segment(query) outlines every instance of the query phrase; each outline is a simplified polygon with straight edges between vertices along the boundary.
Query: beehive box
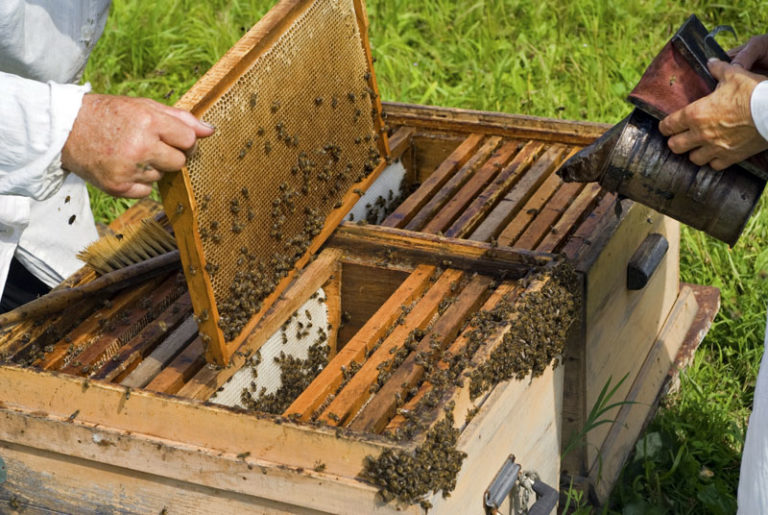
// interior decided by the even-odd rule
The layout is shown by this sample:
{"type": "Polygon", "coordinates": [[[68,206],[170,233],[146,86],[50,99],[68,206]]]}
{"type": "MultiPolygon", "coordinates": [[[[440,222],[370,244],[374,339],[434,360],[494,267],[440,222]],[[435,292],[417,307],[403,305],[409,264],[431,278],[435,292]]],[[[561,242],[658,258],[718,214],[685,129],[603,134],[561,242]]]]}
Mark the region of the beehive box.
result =
{"type": "MultiPolygon", "coordinates": [[[[226,368],[207,364],[185,281],[177,273],[149,281],[106,299],[93,298],[43,322],[23,324],[1,334],[0,347],[5,363],[0,369],[0,453],[6,472],[0,495],[10,506],[73,512],[347,512],[422,511],[421,501],[439,513],[482,511],[484,491],[510,454],[526,469],[557,488],[561,447],[584,427],[586,417],[607,381],[625,378],[614,399],[635,401],[605,415],[615,421],[587,434],[587,442],[568,454],[563,469],[573,476],[584,476],[604,497],[671,375],[701,340],[716,309],[716,290],[678,284],[678,224],[641,206],[617,199],[592,185],[564,185],[553,172],[568,157],[605,129],[602,125],[439,108],[386,104],[391,164],[352,211],[356,218],[343,223],[248,333],[226,368]],[[648,269],[648,258],[634,253],[652,233],[665,237],[669,250],[648,269]],[[648,282],[638,289],[627,288],[627,266],[648,271],[648,282]],[[425,466],[438,467],[434,483],[408,483],[425,466]],[[580,306],[562,351],[564,331],[574,306],[580,306]]],[[[145,202],[130,210],[115,226],[152,214],[145,202]]],[[[93,279],[85,270],[69,280],[70,284],[93,279]]]]}
{"type": "MultiPolygon", "coordinates": [[[[337,413],[319,394],[323,375],[340,378],[329,366],[278,415],[217,405],[239,373],[251,374],[256,347],[266,352],[270,339],[280,350],[284,323],[322,303],[331,363],[350,359],[356,335],[368,331],[375,344],[405,303],[403,288],[432,268],[463,275],[467,284],[490,279],[499,287],[517,284],[529,271],[546,270],[563,258],[557,254],[447,236],[346,221],[255,329],[227,369],[207,365],[183,282],[172,276],[154,280],[108,299],[93,299],[43,323],[21,325],[3,335],[2,350],[7,364],[1,367],[2,458],[8,471],[0,495],[21,505],[68,511],[96,510],[209,512],[223,509],[352,512],[395,509],[396,503],[383,504],[376,485],[361,478],[367,456],[377,457],[387,449],[412,451],[425,441],[427,429],[404,441],[388,439],[384,432],[397,429],[418,389],[402,398],[401,413],[387,413],[391,397],[369,402],[358,412],[337,413]],[[323,425],[299,420],[307,410],[298,409],[308,396],[323,425]],[[371,427],[364,413],[386,413],[371,427]]],[[[564,365],[543,367],[542,376],[503,380],[475,399],[470,399],[471,377],[440,404],[454,400],[455,448],[466,453],[450,498],[439,492],[423,497],[438,512],[481,510],[483,493],[509,454],[554,487],[558,482],[560,441],[567,442],[608,377],[627,377],[618,395],[637,402],[609,415],[618,421],[602,433],[588,433],[589,442],[602,450],[602,469],[616,475],[677,361],[690,354],[712,319],[711,290],[677,285],[676,224],[626,200],[618,214],[615,201],[600,194],[566,225],[562,209],[546,227],[555,252],[564,253],[578,272],[583,316],[566,347],[564,365]],[[626,266],[636,247],[652,231],[664,231],[671,247],[643,290],[626,289],[626,266]]],[[[459,171],[472,157],[455,159],[466,139],[498,138],[542,143],[541,157],[556,148],[563,157],[594,137],[601,126],[444,109],[386,104],[392,129],[393,166],[404,165],[407,184],[429,185],[435,173],[450,166],[459,171]]],[[[588,476],[597,457],[579,447],[565,458],[571,474],[588,476]]],[[[490,285],[480,297],[449,305],[477,313],[493,298],[490,285]]],[[[413,378],[417,350],[390,371],[413,378]]],[[[529,189],[513,210],[537,218],[529,206],[539,190],[529,189]]],[[[498,339],[484,337],[476,363],[482,367],[498,339]]],[[[151,215],[144,202],[131,209],[117,224],[151,215]]],[[[602,493],[616,480],[605,473],[597,484],[602,493]]],[[[378,383],[380,371],[369,368],[366,384],[378,383]]],[[[548,166],[540,157],[529,162],[528,171],[548,166]]],[[[414,328],[410,329],[393,340],[400,347],[414,328]]],[[[441,420],[439,407],[428,421],[431,427],[441,420]]],[[[249,381],[234,390],[242,398],[242,389],[254,392],[249,381]]],[[[415,312],[424,320],[434,303],[415,312]]],[[[403,391],[401,378],[385,386],[403,391]]],[[[443,343],[462,341],[459,330],[443,343]]],[[[89,280],[85,270],[69,282],[89,280]]],[[[419,187],[398,206],[419,195],[419,187]]],[[[454,320],[453,329],[468,329],[454,320]]]]}

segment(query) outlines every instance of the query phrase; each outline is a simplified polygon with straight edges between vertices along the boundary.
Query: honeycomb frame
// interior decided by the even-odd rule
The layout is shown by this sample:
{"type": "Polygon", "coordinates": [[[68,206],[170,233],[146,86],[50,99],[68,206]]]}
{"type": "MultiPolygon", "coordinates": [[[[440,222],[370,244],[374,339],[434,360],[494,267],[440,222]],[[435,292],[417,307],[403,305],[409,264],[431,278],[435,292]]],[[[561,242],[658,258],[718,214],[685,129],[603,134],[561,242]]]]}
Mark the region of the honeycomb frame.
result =
{"type": "Polygon", "coordinates": [[[197,151],[180,174],[167,174],[160,184],[160,193],[177,239],[199,329],[208,360],[224,366],[298,270],[303,267],[385,166],[389,152],[367,34],[367,18],[361,0],[282,0],[266,15],[176,104],[217,127],[216,134],[199,142],[197,151]]]}

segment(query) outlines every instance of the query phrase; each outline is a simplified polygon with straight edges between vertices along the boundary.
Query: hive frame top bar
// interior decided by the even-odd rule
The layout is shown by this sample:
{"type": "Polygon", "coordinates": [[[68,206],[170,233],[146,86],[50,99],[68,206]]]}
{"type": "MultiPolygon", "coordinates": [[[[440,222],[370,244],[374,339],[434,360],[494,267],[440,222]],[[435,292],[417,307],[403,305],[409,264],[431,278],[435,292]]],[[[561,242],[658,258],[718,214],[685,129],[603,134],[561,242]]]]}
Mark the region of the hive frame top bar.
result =
{"type": "Polygon", "coordinates": [[[360,195],[384,169],[389,151],[367,33],[367,18],[362,0],[284,0],[278,3],[175,104],[218,127],[215,135],[199,142],[199,151],[179,174],[167,174],[159,185],[165,209],[174,228],[189,289],[208,360],[224,366],[265,312],[332,232],[360,195]]]}

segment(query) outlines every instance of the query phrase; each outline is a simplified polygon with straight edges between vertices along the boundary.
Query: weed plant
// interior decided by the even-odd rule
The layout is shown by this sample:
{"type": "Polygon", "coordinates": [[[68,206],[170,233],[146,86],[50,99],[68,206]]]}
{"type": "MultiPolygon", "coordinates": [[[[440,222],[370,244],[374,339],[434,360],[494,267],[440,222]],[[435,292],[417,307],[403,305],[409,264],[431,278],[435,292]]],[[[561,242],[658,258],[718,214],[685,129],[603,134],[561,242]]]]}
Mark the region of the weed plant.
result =
{"type": "MultiPolygon", "coordinates": [[[[725,34],[719,40],[727,48],[768,27],[766,3],[753,0],[725,3],[693,1],[675,3],[658,0],[583,0],[575,3],[552,0],[369,0],[370,35],[382,97],[386,100],[488,110],[539,116],[614,123],[630,112],[625,98],[655,54],[690,13],[696,13],[708,27],[728,23],[736,29],[738,38],[725,34]]],[[[722,294],[722,307],[692,366],[682,375],[679,393],[665,400],[614,490],[608,511],[620,513],[733,513],[741,449],[760,360],[768,292],[768,212],[763,201],[733,250],[693,230],[684,229],[681,244],[681,274],[684,281],[718,286],[722,294]]],[[[146,96],[172,105],[240,36],[272,6],[272,0],[168,0],[161,2],[115,0],[106,32],[94,51],[85,76],[97,92],[146,96]]],[[[99,220],[109,221],[130,204],[93,191],[92,206],[99,220]]]]}

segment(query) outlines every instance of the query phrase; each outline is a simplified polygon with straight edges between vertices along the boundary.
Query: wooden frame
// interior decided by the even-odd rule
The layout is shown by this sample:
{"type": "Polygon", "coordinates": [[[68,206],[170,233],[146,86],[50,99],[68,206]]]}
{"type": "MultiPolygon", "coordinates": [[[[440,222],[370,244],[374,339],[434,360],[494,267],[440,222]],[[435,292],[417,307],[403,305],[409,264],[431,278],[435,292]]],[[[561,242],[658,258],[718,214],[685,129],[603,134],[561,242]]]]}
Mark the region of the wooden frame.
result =
{"type": "MultiPolygon", "coordinates": [[[[553,226],[529,231],[537,249],[525,250],[472,239],[459,239],[400,228],[413,219],[412,213],[428,203],[430,196],[415,197],[396,223],[373,226],[341,223],[316,258],[298,274],[232,358],[233,368],[209,367],[201,355],[203,342],[189,330],[189,319],[178,326],[178,341],[157,347],[156,359],[167,364],[157,376],[127,367],[110,382],[0,365],[0,453],[11,473],[5,486],[0,486],[0,499],[16,498],[29,506],[49,509],[56,495],[67,510],[109,506],[147,511],[177,508],[193,513],[218,509],[279,511],[386,512],[395,508],[376,501],[376,488],[357,479],[362,459],[386,449],[412,449],[418,442],[399,444],[365,432],[381,428],[382,415],[392,408],[380,400],[347,419],[349,427],[317,427],[292,421],[286,416],[297,411],[304,419],[319,406],[317,391],[276,417],[214,406],[206,401],[317,287],[337,288],[337,299],[370,275],[370,266],[386,270],[372,289],[370,302],[354,313],[355,321],[339,334],[337,359],[356,348],[353,335],[362,329],[381,336],[390,319],[372,316],[383,303],[404,304],[412,292],[393,294],[415,267],[457,269],[469,277],[473,271],[503,282],[494,294],[467,293],[455,310],[494,305],[501,292],[515,293],[510,281],[536,269],[545,270],[565,260],[574,265],[584,298],[584,323],[572,333],[560,366],[535,379],[505,381],[473,401],[464,388],[451,392],[457,423],[462,429],[458,447],[469,454],[457,478],[457,488],[447,500],[438,494],[429,498],[437,512],[478,508],[482,493],[507,454],[514,453],[524,469],[541,471],[553,487],[558,482],[560,443],[581,430],[602,381],[629,373],[620,398],[639,401],[608,415],[617,421],[588,435],[588,444],[567,455],[562,469],[595,485],[599,496],[605,496],[663,388],[699,342],[716,311],[716,290],[678,288],[677,261],[678,225],[636,204],[599,193],[589,186],[578,188],[569,207],[563,200],[553,226]],[[624,290],[625,261],[649,231],[666,235],[671,249],[645,289],[634,293],[624,290]],[[634,333],[632,359],[621,360],[615,340],[621,331],[634,333]],[[30,484],[43,485],[39,500],[24,496],[30,484]],[[66,473],[40,481],[41,474],[57,465],[66,473]],[[95,491],[125,492],[125,497],[109,496],[101,505],[95,491]],[[65,476],[92,478],[95,486],[74,483],[65,476]],[[480,408],[473,419],[464,415],[480,408]]],[[[393,147],[413,178],[428,177],[429,170],[445,172],[427,188],[438,192],[490,138],[533,140],[563,157],[602,132],[604,125],[385,103],[394,132],[393,147]]],[[[523,194],[517,235],[523,234],[557,189],[523,194]]],[[[384,393],[392,393],[421,372],[408,360],[384,393]]],[[[495,335],[477,359],[479,363],[504,336],[495,335]]],[[[15,346],[28,325],[5,336],[15,346]]],[[[464,341],[460,330],[448,349],[455,351],[464,341]]],[[[404,417],[394,416],[385,429],[396,430],[404,417]]],[[[415,399],[431,387],[423,383],[415,399]]],[[[457,328],[445,319],[445,332],[457,328]]]]}
{"type": "MultiPolygon", "coordinates": [[[[375,112],[373,123],[374,130],[380,137],[375,144],[380,154],[378,166],[360,182],[350,186],[339,205],[327,213],[321,232],[314,237],[308,249],[295,263],[288,275],[280,280],[273,292],[262,301],[262,308],[252,315],[236,337],[228,341],[218,323],[221,318],[215,297],[211,275],[203,272],[207,265],[201,236],[198,230],[198,214],[200,207],[196,205],[189,171],[186,167],[176,174],[167,174],[158,184],[165,208],[174,227],[193,304],[206,345],[206,359],[221,366],[227,365],[232,356],[294,277],[296,269],[301,269],[317,251],[358,199],[361,191],[365,191],[385,168],[390,149],[381,114],[382,108],[374,73],[367,31],[369,25],[362,0],[349,0],[353,4],[364,55],[368,70],[367,82],[375,112]]],[[[315,0],[282,0],[255,25],[177,102],[176,107],[188,110],[200,118],[228,92],[240,77],[250,69],[255,60],[268,50],[302,13],[308,10],[315,0]]]]}

